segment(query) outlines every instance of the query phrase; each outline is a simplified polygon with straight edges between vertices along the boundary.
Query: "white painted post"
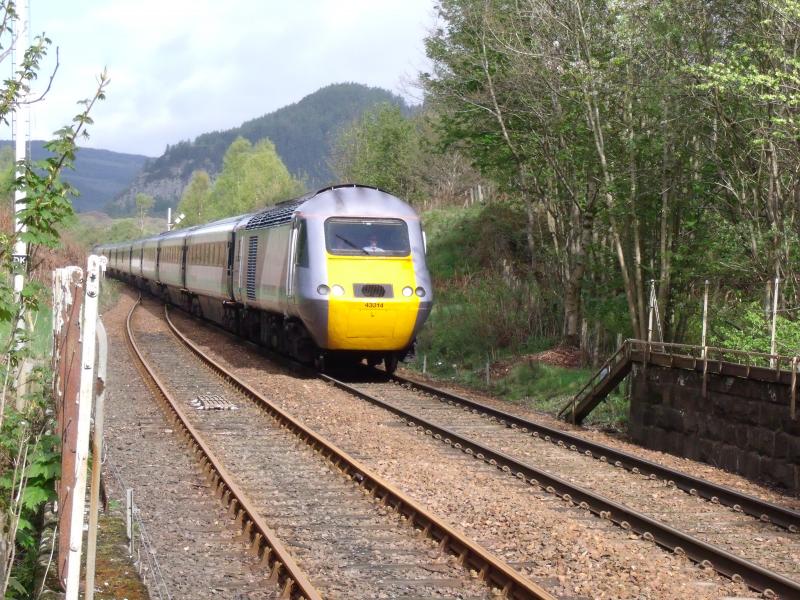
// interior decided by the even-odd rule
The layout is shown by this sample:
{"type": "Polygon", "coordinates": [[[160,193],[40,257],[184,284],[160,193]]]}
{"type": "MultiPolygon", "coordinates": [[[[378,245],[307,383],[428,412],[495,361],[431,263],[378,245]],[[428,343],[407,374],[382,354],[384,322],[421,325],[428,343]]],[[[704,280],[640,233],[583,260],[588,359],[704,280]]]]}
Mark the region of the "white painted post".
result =
{"type": "Polygon", "coordinates": [[[93,461],[90,494],[89,528],[87,539],[86,580],[85,589],[85,600],[93,600],[94,590],[97,535],[99,512],[99,503],[102,463],[103,449],[105,387],[107,368],[107,336],[102,322],[98,317],[97,324],[98,358],[98,367],[97,382],[100,389],[95,402],[94,419],[94,430],[92,450],[93,461]]]}
{"type": "Polygon", "coordinates": [[[129,555],[133,556],[133,489],[129,487],[126,491],[126,532],[129,542],[129,555]]]}
{"type": "Polygon", "coordinates": [[[702,358],[706,359],[707,353],[707,341],[706,343],[707,335],[708,305],[709,280],[705,280],[704,300],[703,307],[702,335],[702,339],[701,343],[702,347],[702,358]]]}
{"type": "Polygon", "coordinates": [[[171,231],[172,226],[172,222],[171,207],[168,207],[167,218],[167,232],[171,231]]]}
{"type": "MultiPolygon", "coordinates": [[[[19,305],[24,284],[24,273],[27,260],[27,244],[21,240],[21,235],[27,231],[19,216],[20,212],[25,209],[26,192],[16,189],[14,195],[15,231],[15,240],[12,257],[16,268],[13,279],[13,289],[15,302],[19,305]]],[[[30,122],[30,108],[27,89],[23,89],[21,97],[13,112],[13,134],[15,146],[15,178],[20,178],[24,173],[21,165],[27,156],[27,141],[30,122]]],[[[18,70],[24,61],[29,39],[28,4],[25,0],[14,5],[17,14],[14,29],[14,71],[18,70]]],[[[22,344],[20,334],[27,328],[24,315],[21,311],[16,326],[17,348],[22,344]]],[[[29,85],[23,82],[23,86],[29,85]]]]}
{"type": "Polygon", "coordinates": [[[71,512],[71,529],[69,539],[69,567],[66,577],[66,600],[78,600],[79,596],[80,573],[88,458],[90,423],[94,384],[95,343],[99,290],[101,257],[89,255],[85,281],[85,296],[81,321],[82,352],[81,357],[81,373],[78,402],[78,414],[75,471],[75,486],[73,493],[71,512]]]}
{"type": "Polygon", "coordinates": [[[648,348],[650,343],[652,340],[653,325],[653,321],[655,301],[655,280],[651,278],[650,283],[651,287],[650,294],[648,322],[648,332],[647,336],[648,348]]]}
{"type": "Polygon", "coordinates": [[[776,320],[779,292],[779,283],[780,279],[776,276],[774,281],[772,314],[771,335],[770,354],[773,355],[770,359],[770,367],[776,367],[776,360],[774,356],[776,353],[776,320]]]}
{"type": "Polygon", "coordinates": [[[426,374],[427,368],[427,356],[425,353],[423,356],[423,360],[422,371],[423,375],[426,374]]]}

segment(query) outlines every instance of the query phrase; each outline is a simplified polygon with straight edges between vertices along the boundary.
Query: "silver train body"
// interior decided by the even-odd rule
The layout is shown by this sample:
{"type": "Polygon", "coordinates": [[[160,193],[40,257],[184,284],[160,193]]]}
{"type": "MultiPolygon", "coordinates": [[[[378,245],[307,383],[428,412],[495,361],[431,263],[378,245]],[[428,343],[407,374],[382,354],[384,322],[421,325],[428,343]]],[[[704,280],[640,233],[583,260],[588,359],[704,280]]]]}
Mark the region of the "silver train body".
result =
{"type": "Polygon", "coordinates": [[[306,361],[330,359],[384,361],[390,371],[408,351],[432,308],[433,292],[425,258],[425,240],[418,215],[406,202],[376,188],[354,185],[331,187],[275,206],[255,214],[245,215],[139,240],[97,246],[94,251],[108,256],[110,275],[138,285],[171,302],[253,340],[306,361]]]}

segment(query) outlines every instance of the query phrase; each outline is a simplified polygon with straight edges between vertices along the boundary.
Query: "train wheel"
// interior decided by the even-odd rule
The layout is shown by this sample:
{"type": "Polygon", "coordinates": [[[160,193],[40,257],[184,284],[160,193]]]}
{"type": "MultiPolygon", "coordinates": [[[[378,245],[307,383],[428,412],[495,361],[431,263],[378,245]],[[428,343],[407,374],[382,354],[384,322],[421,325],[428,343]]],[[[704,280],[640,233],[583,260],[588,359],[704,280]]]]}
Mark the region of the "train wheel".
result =
{"type": "Polygon", "coordinates": [[[384,358],[384,366],[387,373],[391,375],[395,372],[398,365],[398,356],[395,352],[391,354],[387,354],[384,358]]]}

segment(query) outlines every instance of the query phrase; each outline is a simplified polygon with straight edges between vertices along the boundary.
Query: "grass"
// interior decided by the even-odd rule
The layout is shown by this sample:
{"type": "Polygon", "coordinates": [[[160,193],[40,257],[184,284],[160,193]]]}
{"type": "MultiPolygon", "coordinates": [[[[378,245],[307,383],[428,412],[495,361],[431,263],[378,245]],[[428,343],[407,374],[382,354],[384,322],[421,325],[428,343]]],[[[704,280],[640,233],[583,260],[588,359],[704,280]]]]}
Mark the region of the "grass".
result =
{"type": "Polygon", "coordinates": [[[100,295],[99,300],[99,310],[100,314],[104,313],[108,310],[115,306],[118,301],[124,284],[122,282],[105,277],[101,281],[100,295]]]}

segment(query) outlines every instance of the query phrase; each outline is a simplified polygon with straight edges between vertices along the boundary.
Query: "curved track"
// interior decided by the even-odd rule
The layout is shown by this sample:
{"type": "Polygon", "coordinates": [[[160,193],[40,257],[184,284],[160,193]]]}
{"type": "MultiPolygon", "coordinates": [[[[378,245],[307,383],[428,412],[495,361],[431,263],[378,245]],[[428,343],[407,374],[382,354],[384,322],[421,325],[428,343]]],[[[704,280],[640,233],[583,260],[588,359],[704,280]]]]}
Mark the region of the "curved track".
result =
{"type": "MultiPolygon", "coordinates": [[[[368,517],[355,515],[360,509],[351,505],[352,487],[354,483],[373,500],[367,504],[374,513],[376,499],[384,510],[392,510],[437,543],[441,551],[453,556],[442,568],[447,575],[428,581],[414,581],[414,577],[402,578],[392,584],[403,590],[416,590],[423,596],[440,593],[451,596],[448,586],[455,580],[465,597],[488,597],[500,591],[509,598],[554,598],[548,592],[523,576],[483,548],[429,513],[424,508],[378,477],[329,442],[302,425],[206,357],[188,340],[182,339],[183,343],[229,385],[227,398],[241,396],[242,400],[238,401],[239,415],[230,410],[211,417],[189,415],[176,399],[172,412],[185,421],[182,429],[192,430],[195,447],[202,448],[203,461],[216,473],[228,476],[214,475],[220,495],[240,516],[244,532],[267,562],[275,552],[266,549],[282,546],[274,534],[267,543],[265,533],[271,533],[250,502],[250,511],[242,509],[248,501],[241,488],[254,488],[253,480],[263,473],[259,436],[263,436],[264,421],[272,421],[277,433],[268,437],[292,437],[293,443],[316,461],[317,466],[304,466],[303,457],[270,462],[271,469],[279,463],[295,474],[289,473],[290,483],[271,480],[270,492],[254,493],[260,508],[271,501],[272,491],[300,485],[295,472],[313,471],[311,489],[291,489],[291,497],[278,499],[279,510],[269,512],[279,513],[303,494],[312,497],[322,494],[330,498],[330,514],[322,524],[307,522],[309,510],[293,514],[289,526],[282,523],[276,525],[280,531],[303,531],[312,533],[306,544],[316,544],[320,538],[331,539],[339,543],[352,546],[355,551],[365,546],[361,539],[337,530],[332,533],[329,519],[336,520],[342,510],[348,513],[343,519],[351,521],[342,525],[347,532],[356,531],[367,535],[370,529],[381,528],[381,535],[388,536],[392,527],[403,529],[397,522],[392,526],[364,524],[368,517]],[[217,455],[225,455],[225,463],[236,463],[235,471],[241,472],[249,461],[251,469],[245,473],[246,485],[236,483],[220,464],[217,455]],[[470,575],[470,571],[478,574],[491,586],[483,592],[475,591],[480,582],[470,575]],[[336,476],[337,482],[323,478],[319,466],[320,461],[336,476]],[[224,429],[214,429],[210,421],[227,421],[224,429]],[[205,442],[201,437],[210,435],[212,442],[205,442]],[[316,532],[315,527],[322,527],[322,533],[316,532]],[[334,489],[337,485],[344,490],[334,489]]],[[[161,396],[177,396],[189,388],[213,392],[215,388],[202,373],[192,370],[192,382],[188,383],[173,375],[172,371],[182,371],[187,363],[184,348],[177,351],[161,335],[148,340],[149,348],[138,355],[157,363],[161,379],[150,366],[151,379],[162,389],[161,396]]],[[[348,592],[358,597],[393,597],[400,593],[378,575],[381,567],[370,559],[352,569],[361,569],[361,581],[348,592]],[[374,585],[379,589],[366,591],[368,584],[374,585]]],[[[289,576],[287,564],[296,566],[286,552],[272,563],[274,576],[283,578],[284,589],[295,597],[319,597],[313,588],[300,590],[302,581],[309,581],[298,569],[289,576]]],[[[395,566],[411,570],[418,556],[428,566],[431,561],[430,551],[411,550],[419,537],[411,534],[410,541],[381,542],[389,546],[377,555],[396,553],[403,564],[395,566]]],[[[303,564],[315,562],[310,548],[304,555],[303,564]]],[[[329,561],[335,560],[328,549],[317,553],[329,561]]],[[[276,456],[289,451],[272,448],[268,451],[276,456]]],[[[340,570],[334,569],[333,579],[341,580],[340,570]]],[[[219,387],[225,385],[214,377],[219,387]]],[[[429,568],[421,565],[418,570],[429,568]]]]}
{"type": "Polygon", "coordinates": [[[282,588],[285,597],[321,600],[321,596],[308,579],[307,575],[302,571],[272,529],[266,524],[257,511],[253,502],[238,485],[186,416],[183,409],[146,359],[134,336],[131,323],[134,312],[140,303],[140,299],[132,307],[128,315],[126,325],[127,341],[141,373],[175,426],[189,444],[207,476],[212,482],[215,492],[228,507],[230,513],[241,527],[243,533],[253,549],[272,570],[272,577],[282,588]]]}

